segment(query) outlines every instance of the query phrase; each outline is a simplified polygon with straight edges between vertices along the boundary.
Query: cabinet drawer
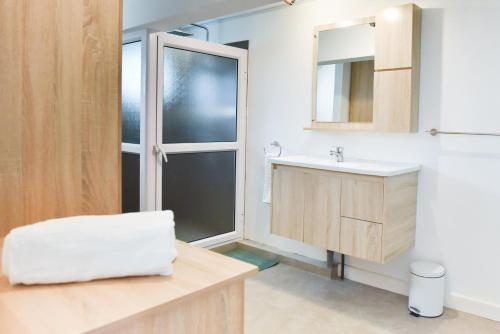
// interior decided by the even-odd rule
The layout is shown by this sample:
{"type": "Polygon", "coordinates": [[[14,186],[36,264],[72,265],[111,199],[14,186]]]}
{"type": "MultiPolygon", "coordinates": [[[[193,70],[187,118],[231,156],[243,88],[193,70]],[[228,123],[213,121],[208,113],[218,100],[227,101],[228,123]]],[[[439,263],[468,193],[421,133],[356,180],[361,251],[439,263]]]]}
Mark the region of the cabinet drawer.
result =
{"type": "Polygon", "coordinates": [[[382,262],[382,233],[383,229],[382,224],[362,221],[343,217],[341,218],[340,237],[340,252],[344,254],[359,258],[378,262],[382,262]]]}
{"type": "Polygon", "coordinates": [[[384,187],[382,180],[365,178],[343,178],[342,182],[341,201],[341,216],[351,218],[369,221],[373,222],[382,223],[383,215],[383,197],[384,187]]]}

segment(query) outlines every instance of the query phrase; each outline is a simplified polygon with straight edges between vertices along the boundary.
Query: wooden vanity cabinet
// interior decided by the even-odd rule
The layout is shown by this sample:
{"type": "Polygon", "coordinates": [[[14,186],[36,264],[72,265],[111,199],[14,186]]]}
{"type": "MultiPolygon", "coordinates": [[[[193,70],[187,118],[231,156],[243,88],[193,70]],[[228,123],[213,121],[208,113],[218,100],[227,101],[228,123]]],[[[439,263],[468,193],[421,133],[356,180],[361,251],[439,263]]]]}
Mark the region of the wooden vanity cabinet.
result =
{"type": "Polygon", "coordinates": [[[385,263],[414,246],[416,218],[417,172],[387,177],[371,176],[273,164],[272,206],[271,233],[306,243],[317,247],[376,262],[385,263]]]}

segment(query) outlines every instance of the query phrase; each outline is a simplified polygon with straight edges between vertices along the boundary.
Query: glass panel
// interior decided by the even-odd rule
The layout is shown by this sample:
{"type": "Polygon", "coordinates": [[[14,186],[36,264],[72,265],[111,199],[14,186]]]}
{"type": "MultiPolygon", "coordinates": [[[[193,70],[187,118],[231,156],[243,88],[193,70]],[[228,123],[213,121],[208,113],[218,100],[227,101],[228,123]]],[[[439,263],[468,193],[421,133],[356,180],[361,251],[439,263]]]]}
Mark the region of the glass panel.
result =
{"type": "Polygon", "coordinates": [[[234,218],[235,206],[236,154],[233,150],[229,152],[216,152],[169,154],[168,163],[164,163],[162,170],[162,210],[173,210],[176,224],[176,237],[181,240],[190,242],[230,232],[235,230],[234,218]]]}
{"type": "Polygon", "coordinates": [[[122,213],[131,212],[136,212],[140,211],[140,154],[122,152],[122,213]]]}
{"type": "Polygon", "coordinates": [[[124,44],[122,48],[122,142],[127,143],[140,144],[140,114],[141,92],[141,42],[134,42],[132,43],[124,44]]]}
{"type": "Polygon", "coordinates": [[[163,122],[163,143],[191,143],[214,142],[236,142],[237,85],[237,69],[238,61],[234,59],[174,48],[164,47],[164,87],[163,122]]]}

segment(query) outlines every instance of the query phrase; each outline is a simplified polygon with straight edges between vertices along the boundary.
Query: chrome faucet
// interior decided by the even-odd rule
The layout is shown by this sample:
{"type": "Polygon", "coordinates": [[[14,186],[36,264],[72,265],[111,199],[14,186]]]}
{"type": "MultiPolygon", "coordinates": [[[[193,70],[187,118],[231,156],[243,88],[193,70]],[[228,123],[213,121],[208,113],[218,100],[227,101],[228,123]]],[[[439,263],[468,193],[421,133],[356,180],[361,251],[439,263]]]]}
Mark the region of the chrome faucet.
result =
{"type": "Polygon", "coordinates": [[[344,160],[343,154],[344,148],[340,146],[337,146],[330,150],[330,154],[331,156],[335,156],[337,160],[337,162],[343,162],[344,160]]]}

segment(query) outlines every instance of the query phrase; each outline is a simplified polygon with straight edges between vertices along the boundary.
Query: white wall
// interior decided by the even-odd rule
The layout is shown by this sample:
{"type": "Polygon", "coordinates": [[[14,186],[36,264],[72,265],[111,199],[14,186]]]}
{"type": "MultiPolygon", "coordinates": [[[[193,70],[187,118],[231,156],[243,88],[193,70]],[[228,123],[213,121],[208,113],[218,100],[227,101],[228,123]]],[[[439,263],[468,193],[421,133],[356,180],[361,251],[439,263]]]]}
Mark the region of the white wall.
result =
{"type": "Polygon", "coordinates": [[[123,29],[127,31],[142,29],[146,27],[161,30],[215,17],[219,17],[233,13],[242,11],[251,10],[258,7],[268,6],[278,2],[277,0],[180,0],[123,0],[123,29]]]}
{"type": "Polygon", "coordinates": [[[432,137],[423,131],[434,127],[450,130],[477,131],[500,131],[500,2],[453,0],[416,1],[423,9],[421,64],[420,132],[416,134],[329,133],[304,131],[303,127],[309,125],[311,106],[312,26],[353,18],[374,15],[379,9],[408,1],[386,0],[319,0],[299,2],[294,7],[274,9],[210,24],[222,43],[250,39],[248,102],[246,224],[246,238],[318,259],[324,259],[325,255],[322,250],[269,234],[269,206],[261,202],[263,174],[263,146],[276,139],[290,152],[325,154],[334,145],[344,145],[346,156],[382,160],[416,162],[423,165],[419,181],[416,248],[387,265],[379,265],[349,258],[348,276],[355,279],[401,292],[405,292],[409,263],[414,259],[430,259],[444,263],[448,271],[447,284],[447,305],[500,320],[500,138],[451,136],[432,137]]]}

